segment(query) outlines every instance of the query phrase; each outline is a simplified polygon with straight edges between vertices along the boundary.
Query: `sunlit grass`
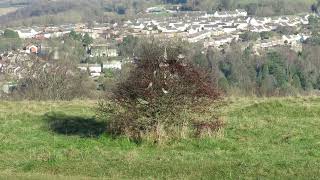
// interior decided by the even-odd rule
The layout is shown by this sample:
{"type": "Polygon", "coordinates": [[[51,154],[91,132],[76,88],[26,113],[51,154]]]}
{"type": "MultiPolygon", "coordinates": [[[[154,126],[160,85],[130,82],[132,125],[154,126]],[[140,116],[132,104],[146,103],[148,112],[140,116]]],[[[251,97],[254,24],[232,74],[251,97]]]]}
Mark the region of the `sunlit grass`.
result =
{"type": "MultiPolygon", "coordinates": [[[[263,98],[241,98],[233,97],[226,100],[229,105],[220,110],[226,124],[220,136],[214,138],[200,139],[189,139],[169,142],[159,145],[155,145],[149,142],[137,144],[125,138],[111,138],[108,134],[103,134],[98,137],[82,136],[76,133],[65,134],[50,128],[44,114],[51,112],[66,114],[64,121],[71,117],[78,117],[84,121],[94,117],[95,102],[89,101],[59,102],[0,102],[0,178],[13,179],[27,177],[31,179],[54,179],[58,178],[75,179],[94,177],[99,178],[103,177],[117,179],[121,178],[148,179],[160,178],[179,179],[225,179],[260,178],[283,179],[298,178],[315,179],[320,176],[319,168],[320,164],[320,97],[263,98]]],[[[69,126],[82,127],[70,118],[69,126]]]]}

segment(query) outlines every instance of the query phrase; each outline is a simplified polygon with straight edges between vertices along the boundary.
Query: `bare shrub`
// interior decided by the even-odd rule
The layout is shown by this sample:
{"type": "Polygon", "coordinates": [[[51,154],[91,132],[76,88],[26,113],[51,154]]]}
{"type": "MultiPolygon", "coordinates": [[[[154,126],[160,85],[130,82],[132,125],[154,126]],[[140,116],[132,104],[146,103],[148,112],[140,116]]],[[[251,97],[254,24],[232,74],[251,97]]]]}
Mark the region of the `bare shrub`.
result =
{"type": "MultiPolygon", "coordinates": [[[[184,54],[188,54],[188,49],[185,49],[181,42],[165,42],[150,40],[143,43],[140,48],[141,50],[138,60],[135,62],[135,66],[130,73],[128,79],[118,84],[112,96],[99,104],[98,115],[109,122],[109,127],[110,132],[116,135],[124,134],[135,139],[141,138],[143,134],[154,133],[157,140],[165,134],[170,137],[179,136],[177,134],[187,127],[187,129],[195,129],[193,125],[194,120],[186,115],[190,112],[207,109],[205,107],[220,100],[221,94],[213,82],[214,79],[204,70],[198,67],[193,66],[184,54]]],[[[216,122],[215,118],[208,121],[216,122]]],[[[212,130],[216,130],[215,126],[212,130]]]]}
{"type": "Polygon", "coordinates": [[[93,84],[91,84],[88,78],[88,75],[82,73],[72,65],[67,63],[61,64],[55,64],[39,63],[35,63],[25,71],[26,73],[23,78],[19,80],[17,92],[15,96],[21,99],[36,100],[71,100],[75,98],[88,97],[93,84]]]}

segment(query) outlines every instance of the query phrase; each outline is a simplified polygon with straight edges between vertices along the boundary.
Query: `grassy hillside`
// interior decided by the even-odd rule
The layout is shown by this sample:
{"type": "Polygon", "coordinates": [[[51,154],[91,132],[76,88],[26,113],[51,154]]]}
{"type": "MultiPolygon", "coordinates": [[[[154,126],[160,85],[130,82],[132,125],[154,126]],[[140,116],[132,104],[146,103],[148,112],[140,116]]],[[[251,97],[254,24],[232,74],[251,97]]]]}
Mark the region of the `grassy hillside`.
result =
{"type": "Polygon", "coordinates": [[[319,138],[320,118],[320,98],[312,97],[305,98],[279,98],[261,99],[229,98],[230,105],[221,110],[226,122],[226,127],[216,138],[199,140],[194,139],[171,142],[157,146],[148,143],[136,144],[124,138],[111,139],[107,134],[103,134],[104,124],[94,120],[94,102],[75,101],[71,102],[0,102],[0,178],[15,179],[25,177],[32,179],[54,179],[58,177],[72,179],[88,179],[92,177],[123,178],[143,179],[148,178],[197,179],[201,177],[205,179],[219,178],[232,179],[257,177],[264,178],[315,178],[320,176],[320,143],[319,138]]]}

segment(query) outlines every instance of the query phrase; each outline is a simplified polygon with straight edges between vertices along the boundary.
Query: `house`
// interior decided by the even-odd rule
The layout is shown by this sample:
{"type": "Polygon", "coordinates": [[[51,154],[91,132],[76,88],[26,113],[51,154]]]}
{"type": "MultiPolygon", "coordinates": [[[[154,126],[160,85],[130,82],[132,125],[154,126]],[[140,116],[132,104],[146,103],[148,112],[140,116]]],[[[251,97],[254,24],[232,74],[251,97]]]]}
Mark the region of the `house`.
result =
{"type": "Polygon", "coordinates": [[[282,38],[273,38],[275,39],[271,39],[263,40],[259,41],[254,44],[253,48],[256,49],[270,48],[271,47],[283,45],[285,44],[282,38]]]}
{"type": "Polygon", "coordinates": [[[247,11],[243,9],[236,9],[236,12],[238,12],[238,16],[241,17],[242,16],[243,17],[247,17],[248,15],[247,11]]]}
{"type": "Polygon", "coordinates": [[[231,33],[237,31],[237,26],[235,25],[231,26],[225,26],[223,27],[223,31],[226,33],[231,33]]]}
{"type": "Polygon", "coordinates": [[[68,34],[68,33],[60,31],[56,32],[54,32],[49,36],[55,38],[62,37],[66,34],[68,34]]]}
{"type": "MultiPolygon", "coordinates": [[[[88,33],[88,34],[92,39],[96,39],[100,37],[100,34],[96,32],[93,31],[93,32],[88,33]]],[[[102,33],[101,32],[101,34],[102,34],[102,33]]]]}
{"type": "Polygon", "coordinates": [[[39,50],[38,46],[33,45],[29,45],[24,48],[24,49],[27,54],[38,54],[40,49],[39,50]]]}
{"type": "Polygon", "coordinates": [[[189,26],[188,24],[181,23],[177,24],[179,23],[175,24],[174,23],[174,27],[181,32],[186,31],[189,26]]]}
{"type": "Polygon", "coordinates": [[[247,23],[251,25],[252,26],[262,26],[265,24],[263,22],[258,20],[255,18],[248,18],[247,21],[247,23]]]}
{"type": "Polygon", "coordinates": [[[220,18],[240,17],[245,17],[249,14],[244,10],[240,9],[236,9],[235,11],[216,11],[213,16],[213,17],[220,18]]]}
{"type": "Polygon", "coordinates": [[[165,11],[166,10],[162,7],[149,7],[151,8],[147,8],[145,12],[148,13],[157,13],[165,11]]]}
{"type": "Polygon", "coordinates": [[[78,67],[81,71],[85,72],[89,72],[90,76],[94,78],[96,77],[100,77],[102,72],[102,68],[103,68],[102,64],[79,64],[78,67]]]}
{"type": "Polygon", "coordinates": [[[287,26],[294,27],[302,23],[299,21],[293,20],[289,20],[291,21],[286,22],[287,26]]]}
{"type": "Polygon", "coordinates": [[[268,23],[264,25],[266,26],[264,27],[268,27],[272,30],[276,30],[279,26],[279,24],[273,23],[268,23]]]}
{"type": "Polygon", "coordinates": [[[222,12],[217,11],[214,13],[214,17],[219,18],[223,18],[230,17],[228,13],[226,11],[222,11],[222,12]]]}
{"type": "Polygon", "coordinates": [[[302,34],[298,34],[296,35],[283,35],[282,38],[285,44],[291,44],[299,42],[297,43],[301,42],[300,43],[308,39],[310,37],[302,34]]]}
{"type": "Polygon", "coordinates": [[[249,31],[254,32],[260,33],[261,32],[267,32],[272,30],[271,27],[265,26],[253,26],[255,27],[251,27],[250,26],[249,31]]]}
{"type": "Polygon", "coordinates": [[[117,49],[111,48],[109,48],[107,52],[107,57],[115,57],[119,56],[117,49]]]}
{"type": "Polygon", "coordinates": [[[212,32],[210,31],[205,31],[207,30],[203,31],[193,34],[189,35],[188,40],[191,44],[192,43],[198,42],[207,38],[210,38],[212,34],[212,32]]]}
{"type": "Polygon", "coordinates": [[[159,29],[164,33],[175,33],[179,32],[179,30],[170,26],[166,26],[168,27],[160,28],[159,29]]]}
{"type": "Polygon", "coordinates": [[[215,36],[220,36],[225,34],[224,30],[221,28],[217,27],[217,28],[212,29],[212,35],[215,36]]]}
{"type": "Polygon", "coordinates": [[[190,34],[194,34],[200,32],[202,30],[200,25],[193,25],[189,27],[188,33],[190,34]]]}
{"type": "Polygon", "coordinates": [[[239,19],[241,18],[237,19],[238,20],[234,21],[234,25],[237,26],[237,29],[242,30],[247,30],[249,25],[248,24],[245,19],[239,19]]]}
{"type": "Polygon", "coordinates": [[[108,61],[103,63],[103,69],[121,69],[122,67],[122,62],[117,60],[112,60],[114,61],[108,61]]]}
{"type": "Polygon", "coordinates": [[[68,25],[61,25],[60,27],[60,31],[64,33],[62,34],[67,34],[76,29],[75,25],[70,24],[68,25]]]}
{"type": "Polygon", "coordinates": [[[138,32],[145,28],[145,25],[142,23],[136,23],[132,25],[131,24],[131,28],[136,32],[138,32]]]}
{"type": "Polygon", "coordinates": [[[116,57],[118,56],[118,52],[117,49],[111,48],[107,45],[101,44],[103,45],[94,45],[89,48],[88,53],[91,57],[116,57]]]}
{"type": "Polygon", "coordinates": [[[216,23],[217,26],[221,28],[225,26],[232,25],[232,24],[233,23],[229,24],[223,22],[219,22],[221,23],[216,23]]]}
{"type": "Polygon", "coordinates": [[[232,42],[233,40],[237,40],[239,39],[239,35],[232,36],[228,35],[224,35],[226,36],[222,36],[216,37],[209,41],[205,43],[205,47],[210,47],[208,46],[216,47],[217,47],[217,48],[226,44],[228,44],[232,42]]]}
{"type": "Polygon", "coordinates": [[[211,24],[206,24],[202,26],[202,29],[205,30],[216,30],[214,29],[218,28],[218,26],[214,24],[215,25],[211,24]]]}
{"type": "Polygon", "coordinates": [[[21,39],[27,39],[34,38],[36,34],[37,36],[38,32],[31,28],[29,29],[24,29],[16,30],[16,31],[21,39]]]}
{"type": "Polygon", "coordinates": [[[290,20],[290,18],[285,16],[283,16],[279,18],[279,22],[289,22],[290,20]]]}

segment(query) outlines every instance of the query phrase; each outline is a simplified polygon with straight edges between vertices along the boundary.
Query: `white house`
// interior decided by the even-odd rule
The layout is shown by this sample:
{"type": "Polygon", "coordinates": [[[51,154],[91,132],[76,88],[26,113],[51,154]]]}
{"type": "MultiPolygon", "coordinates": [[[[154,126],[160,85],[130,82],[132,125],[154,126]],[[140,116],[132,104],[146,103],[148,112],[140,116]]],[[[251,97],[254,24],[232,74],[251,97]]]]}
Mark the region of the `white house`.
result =
{"type": "Polygon", "coordinates": [[[122,62],[120,61],[112,60],[114,61],[110,61],[103,63],[103,69],[121,69],[122,67],[122,62]]]}
{"type": "Polygon", "coordinates": [[[21,39],[27,39],[32,38],[39,33],[33,29],[19,29],[21,30],[16,30],[16,31],[21,39]]]}
{"type": "Polygon", "coordinates": [[[227,33],[231,33],[237,31],[237,26],[224,26],[223,29],[224,32],[227,33]]]}
{"type": "Polygon", "coordinates": [[[223,36],[217,37],[210,41],[205,43],[205,47],[213,46],[214,47],[219,47],[226,44],[230,43],[234,40],[235,40],[239,39],[239,35],[235,36],[223,36]]]}
{"type": "Polygon", "coordinates": [[[255,18],[248,18],[247,21],[247,23],[251,25],[252,26],[262,26],[264,23],[260,21],[259,21],[255,18]]]}
{"type": "Polygon", "coordinates": [[[212,32],[210,31],[203,31],[193,34],[189,35],[188,40],[191,44],[192,43],[198,42],[207,38],[210,38],[212,34],[212,32]]]}
{"type": "Polygon", "coordinates": [[[201,28],[205,30],[214,30],[219,27],[217,25],[207,24],[205,26],[204,24],[201,28]]]}
{"type": "Polygon", "coordinates": [[[77,67],[82,71],[87,71],[89,72],[91,77],[100,77],[102,72],[102,66],[99,64],[81,64],[77,67]]]}
{"type": "Polygon", "coordinates": [[[254,44],[253,48],[255,49],[268,48],[276,46],[283,45],[285,44],[282,38],[278,38],[276,39],[271,39],[259,41],[254,44]]]}
{"type": "Polygon", "coordinates": [[[139,24],[135,24],[130,27],[132,28],[136,31],[142,31],[140,30],[144,29],[145,25],[142,23],[137,23],[139,24]]]}
{"type": "Polygon", "coordinates": [[[107,52],[107,57],[117,57],[119,55],[117,49],[113,49],[109,48],[107,52]]]}
{"type": "Polygon", "coordinates": [[[255,27],[251,27],[248,29],[252,32],[258,32],[256,33],[264,32],[268,32],[272,30],[271,27],[265,26],[253,26],[255,27]]]}
{"type": "Polygon", "coordinates": [[[241,17],[245,17],[249,14],[244,10],[237,9],[234,11],[220,11],[222,12],[216,11],[213,16],[213,17],[220,18],[228,18],[241,17]]]}
{"type": "Polygon", "coordinates": [[[219,18],[225,18],[230,17],[229,13],[225,12],[227,11],[223,11],[221,12],[217,11],[214,13],[214,17],[219,18]]]}
{"type": "Polygon", "coordinates": [[[202,30],[200,25],[193,25],[189,27],[191,28],[188,30],[189,35],[190,34],[194,34],[200,32],[202,30]]]}
{"type": "Polygon", "coordinates": [[[178,24],[174,24],[174,27],[178,30],[182,32],[187,30],[187,29],[189,25],[184,23],[176,23],[178,24]]]}
{"type": "Polygon", "coordinates": [[[310,37],[302,34],[298,34],[296,35],[286,35],[288,36],[284,35],[282,37],[283,41],[289,44],[299,42],[301,42],[306,40],[310,37]]]}
{"type": "Polygon", "coordinates": [[[89,48],[90,52],[89,50],[90,57],[116,57],[118,56],[118,52],[117,49],[108,47],[108,45],[101,44],[99,45],[94,45],[89,48]]]}
{"type": "Polygon", "coordinates": [[[170,26],[166,26],[168,27],[160,27],[159,29],[164,33],[174,33],[179,32],[179,30],[170,26]]]}
{"type": "Polygon", "coordinates": [[[217,27],[217,28],[212,29],[212,35],[215,36],[220,36],[226,33],[224,31],[222,28],[217,27]]]}
{"type": "Polygon", "coordinates": [[[243,9],[236,9],[236,12],[238,12],[238,16],[241,17],[242,16],[243,17],[247,17],[248,15],[247,11],[243,9]]]}

